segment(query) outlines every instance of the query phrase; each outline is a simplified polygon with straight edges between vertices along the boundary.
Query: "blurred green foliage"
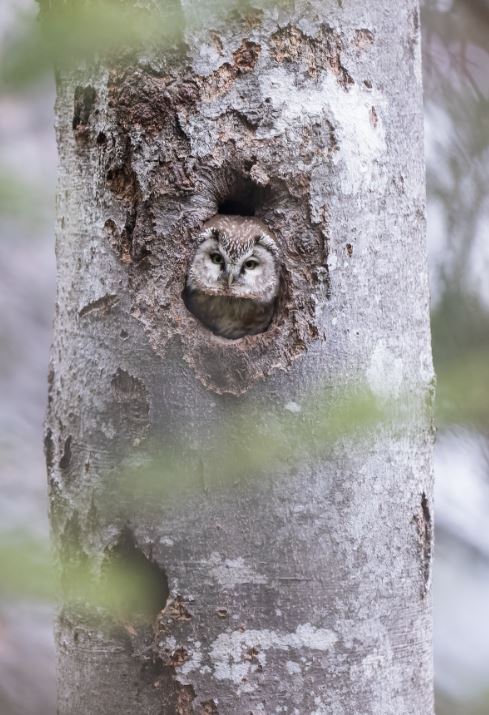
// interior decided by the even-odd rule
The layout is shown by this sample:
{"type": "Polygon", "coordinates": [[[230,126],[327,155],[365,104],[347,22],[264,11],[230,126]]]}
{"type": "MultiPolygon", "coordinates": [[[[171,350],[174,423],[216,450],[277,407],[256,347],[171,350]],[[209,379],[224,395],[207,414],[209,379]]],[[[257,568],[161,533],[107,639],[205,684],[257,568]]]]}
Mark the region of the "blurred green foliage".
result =
{"type": "Polygon", "coordinates": [[[37,81],[54,67],[67,69],[78,67],[83,61],[96,62],[108,55],[118,54],[125,55],[139,47],[147,48],[156,42],[163,51],[180,40],[181,23],[177,12],[169,6],[166,10],[143,10],[119,0],[99,0],[95,2],[58,3],[54,11],[48,11],[46,2],[41,2],[42,11],[39,19],[27,13],[19,14],[16,33],[5,45],[0,56],[0,89],[17,90],[37,81]]]}
{"type": "Polygon", "coordinates": [[[456,699],[438,691],[436,695],[435,706],[436,715],[488,715],[489,711],[489,693],[481,695],[475,698],[456,699]]]}
{"type": "MultiPolygon", "coordinates": [[[[335,395],[334,407],[330,407],[330,400],[316,393],[298,414],[282,409],[274,416],[267,411],[267,427],[266,431],[244,410],[239,409],[218,429],[210,440],[205,455],[199,454],[199,459],[206,463],[206,488],[225,489],[244,479],[266,477],[285,464],[291,469],[306,455],[323,459],[339,440],[356,438],[365,439],[376,431],[381,423],[394,417],[391,412],[395,406],[387,403],[380,405],[368,390],[358,387],[335,395]],[[230,437],[233,433],[246,434],[247,439],[238,443],[230,437]]],[[[129,610],[127,604],[137,604],[138,611],[156,589],[148,587],[147,578],[155,578],[141,562],[141,555],[132,543],[122,548],[119,541],[106,555],[104,563],[93,562],[78,549],[76,528],[74,538],[65,535],[65,540],[55,545],[61,577],[57,579],[47,542],[30,538],[25,534],[0,533],[0,598],[20,597],[53,600],[62,596],[64,600],[80,602],[95,609],[106,608],[111,613],[129,610]],[[123,609],[120,604],[120,593],[125,593],[123,609]]],[[[183,497],[203,487],[190,465],[189,450],[177,445],[165,450],[150,449],[146,463],[134,469],[123,468],[111,478],[107,478],[97,502],[109,515],[113,507],[118,519],[127,522],[134,513],[151,511],[153,504],[185,503],[183,497]]]]}
{"type": "MultiPolygon", "coordinates": [[[[250,479],[261,479],[284,469],[293,469],[306,457],[324,459],[341,439],[370,439],[382,422],[391,420],[395,405],[387,403],[379,404],[368,390],[360,386],[337,391],[332,405],[331,396],[320,388],[301,407],[297,406],[299,413],[290,412],[282,407],[274,413],[271,407],[267,408],[265,429],[256,413],[252,415],[238,407],[232,415],[228,415],[224,424],[215,429],[204,450],[199,449],[198,458],[199,464],[205,464],[205,488],[213,490],[224,489],[250,479]]],[[[119,474],[115,483],[119,503],[127,503],[131,511],[136,508],[145,512],[162,503],[181,499],[184,495],[201,488],[201,481],[196,482],[192,451],[185,445],[175,444],[163,450],[156,448],[150,451],[152,458],[147,464],[134,470],[128,469],[119,474]]],[[[109,510],[112,502],[109,483],[106,503],[109,510]]]]}
{"type": "Polygon", "coordinates": [[[25,533],[0,534],[0,567],[2,575],[0,582],[0,600],[7,601],[25,599],[55,603],[62,598],[65,605],[73,605],[96,612],[105,613],[121,621],[152,618],[164,607],[167,594],[167,583],[159,577],[157,567],[146,561],[145,557],[131,545],[123,549],[119,543],[112,550],[107,552],[103,563],[91,561],[85,558],[73,558],[64,560],[61,565],[55,561],[47,540],[30,537],[25,533]]]}
{"type": "MultiPolygon", "coordinates": [[[[321,459],[327,458],[338,441],[353,439],[368,440],[373,438],[379,428],[403,430],[403,415],[410,413],[408,396],[396,402],[380,404],[368,390],[357,387],[335,395],[333,406],[327,396],[316,393],[299,413],[277,414],[276,419],[267,415],[267,432],[245,412],[237,411],[210,441],[205,455],[198,455],[206,464],[206,488],[221,489],[229,487],[244,479],[266,477],[285,464],[292,470],[305,454],[321,459]],[[234,431],[246,435],[248,439],[238,444],[229,437],[234,431]]],[[[63,578],[58,580],[47,542],[20,534],[0,534],[0,598],[20,597],[53,600],[60,597],[82,602],[96,609],[103,608],[117,614],[124,610],[120,605],[120,594],[124,591],[126,603],[145,604],[149,594],[155,592],[145,583],[146,571],[132,556],[128,561],[122,553],[116,560],[110,551],[106,556],[110,569],[80,557],[75,545],[64,543],[56,545],[61,558],[63,578]]],[[[108,512],[115,507],[119,518],[128,516],[123,513],[125,503],[130,514],[151,510],[153,504],[176,502],[193,490],[202,488],[189,464],[189,454],[176,445],[164,451],[156,449],[146,464],[135,469],[125,468],[114,477],[114,481],[107,479],[105,496],[99,497],[108,512]],[[117,490],[117,500],[113,500],[113,489],[117,490]]],[[[450,362],[440,371],[437,408],[439,424],[450,425],[464,423],[487,424],[489,375],[486,352],[464,356],[463,366],[459,361],[450,362]]]]}
{"type": "MultiPolygon", "coordinates": [[[[164,0],[148,3],[145,8],[126,0],[78,0],[74,2],[62,0],[38,0],[41,10],[39,19],[29,13],[19,13],[16,31],[5,45],[0,55],[0,89],[16,90],[36,81],[54,67],[65,69],[78,66],[83,62],[96,62],[108,56],[115,56],[119,59],[130,56],[136,51],[156,49],[160,52],[183,45],[184,39],[184,22],[180,3],[176,0],[164,0]]],[[[253,3],[248,0],[206,0],[186,9],[185,32],[201,30],[206,26],[226,21],[227,17],[238,15],[244,19],[249,15],[268,7],[279,8],[290,3],[290,0],[259,0],[253,3]]]]}

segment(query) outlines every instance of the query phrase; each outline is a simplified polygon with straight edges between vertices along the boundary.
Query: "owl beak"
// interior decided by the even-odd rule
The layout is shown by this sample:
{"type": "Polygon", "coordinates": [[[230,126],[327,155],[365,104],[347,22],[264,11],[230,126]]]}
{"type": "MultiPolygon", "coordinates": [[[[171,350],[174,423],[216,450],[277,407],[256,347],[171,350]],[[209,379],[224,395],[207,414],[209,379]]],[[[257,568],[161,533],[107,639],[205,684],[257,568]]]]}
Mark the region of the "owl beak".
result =
{"type": "Polygon", "coordinates": [[[233,266],[230,266],[227,273],[228,286],[231,287],[232,283],[236,281],[239,276],[240,272],[239,268],[237,268],[233,266]]]}
{"type": "Polygon", "coordinates": [[[239,278],[240,272],[240,266],[232,265],[227,266],[226,274],[228,287],[230,287],[239,278]]]}

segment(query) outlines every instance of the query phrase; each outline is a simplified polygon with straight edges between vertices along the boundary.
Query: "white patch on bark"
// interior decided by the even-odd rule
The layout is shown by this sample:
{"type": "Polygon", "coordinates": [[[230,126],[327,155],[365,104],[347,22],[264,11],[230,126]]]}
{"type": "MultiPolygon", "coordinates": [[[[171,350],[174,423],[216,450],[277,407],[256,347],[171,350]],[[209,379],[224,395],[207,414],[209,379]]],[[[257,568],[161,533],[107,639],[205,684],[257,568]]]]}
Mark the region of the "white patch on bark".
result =
{"type": "Polygon", "coordinates": [[[403,362],[401,358],[397,358],[386,345],[384,340],[379,340],[370,358],[370,362],[366,372],[368,384],[373,394],[382,400],[387,400],[399,397],[403,378],[403,362]]]}
{"type": "Polygon", "coordinates": [[[281,112],[275,123],[273,134],[275,135],[307,125],[306,116],[312,119],[325,118],[332,122],[338,142],[338,150],[333,157],[333,162],[341,168],[341,189],[344,194],[356,194],[366,185],[381,181],[385,183],[387,179],[385,172],[379,171],[376,164],[386,152],[385,132],[379,109],[383,104],[383,99],[379,92],[363,90],[360,85],[354,84],[347,91],[339,84],[334,74],[326,74],[319,83],[304,87],[298,87],[294,76],[283,67],[279,67],[264,73],[260,78],[260,84],[263,96],[269,98],[274,109],[281,112]],[[377,121],[374,127],[371,121],[371,110],[375,105],[377,121]]]}
{"type": "Polygon", "coordinates": [[[160,538],[160,544],[171,547],[174,546],[174,541],[170,538],[166,536],[160,538]]]}
{"type": "Polygon", "coordinates": [[[300,405],[296,402],[292,401],[289,402],[285,404],[285,409],[290,412],[294,414],[296,414],[300,413],[302,409],[300,405]]]}
{"type": "Polygon", "coordinates": [[[243,677],[246,677],[253,665],[246,657],[249,649],[256,649],[256,659],[263,665],[265,661],[263,652],[272,649],[286,651],[290,649],[327,651],[331,649],[338,639],[335,633],[329,629],[317,628],[308,623],[299,625],[294,633],[286,633],[265,629],[261,630],[235,631],[223,633],[211,644],[210,656],[214,666],[214,677],[219,680],[230,680],[237,684],[241,683],[243,677]]]}
{"type": "Polygon", "coordinates": [[[379,675],[379,673],[383,672],[387,659],[390,663],[390,658],[388,659],[383,655],[377,652],[366,655],[359,664],[352,665],[350,672],[353,680],[361,674],[364,677],[372,679],[379,675]]]}
{"type": "Polygon", "coordinates": [[[286,669],[289,674],[291,675],[300,674],[301,672],[301,666],[297,663],[293,661],[288,660],[285,665],[286,665],[286,669]]]}
{"type": "Polygon", "coordinates": [[[174,636],[168,636],[164,641],[160,641],[159,643],[159,647],[165,647],[172,651],[176,649],[176,640],[174,636]]]}
{"type": "Polygon", "coordinates": [[[223,588],[233,589],[238,584],[248,583],[259,584],[263,584],[267,583],[267,577],[255,572],[252,568],[245,564],[244,559],[240,557],[236,559],[222,559],[219,553],[213,552],[210,557],[210,565],[211,563],[210,573],[219,584],[223,588]]]}
{"type": "Polygon", "coordinates": [[[338,703],[330,703],[326,706],[318,696],[314,700],[316,706],[314,710],[309,713],[309,715],[346,715],[344,708],[338,703]]]}
{"type": "Polygon", "coordinates": [[[112,423],[110,422],[104,422],[100,424],[100,429],[105,436],[109,439],[113,439],[116,436],[117,432],[112,423]]]}

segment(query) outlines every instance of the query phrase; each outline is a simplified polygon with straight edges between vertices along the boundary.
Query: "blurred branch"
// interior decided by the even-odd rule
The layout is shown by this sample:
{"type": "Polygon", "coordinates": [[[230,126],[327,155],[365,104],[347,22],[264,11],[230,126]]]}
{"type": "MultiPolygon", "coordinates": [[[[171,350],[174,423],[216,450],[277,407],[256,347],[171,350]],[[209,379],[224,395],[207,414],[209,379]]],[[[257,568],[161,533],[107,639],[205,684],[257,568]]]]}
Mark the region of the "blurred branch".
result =
{"type": "Polygon", "coordinates": [[[489,0],[463,0],[469,10],[474,16],[477,20],[489,24],[489,0]]]}

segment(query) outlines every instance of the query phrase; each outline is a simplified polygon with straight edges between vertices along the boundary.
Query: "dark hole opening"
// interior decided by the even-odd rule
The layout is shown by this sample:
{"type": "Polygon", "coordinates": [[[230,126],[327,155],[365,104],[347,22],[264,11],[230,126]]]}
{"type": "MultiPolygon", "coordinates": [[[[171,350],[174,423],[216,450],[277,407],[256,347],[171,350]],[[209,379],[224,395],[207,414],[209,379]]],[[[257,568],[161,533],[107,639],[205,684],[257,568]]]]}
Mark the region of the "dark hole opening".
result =
{"type": "Polygon", "coordinates": [[[218,214],[229,215],[253,216],[261,213],[261,209],[269,201],[270,195],[270,188],[259,186],[247,178],[240,176],[234,176],[221,187],[216,196],[217,210],[218,214]]]}
{"type": "Polygon", "coordinates": [[[124,618],[139,617],[149,622],[153,620],[161,610],[165,607],[169,594],[168,580],[165,571],[158,566],[155,562],[146,557],[138,547],[131,531],[127,528],[121,535],[118,543],[108,552],[106,562],[103,568],[103,580],[106,587],[111,609],[115,614],[124,618]]]}
{"type": "Polygon", "coordinates": [[[225,215],[255,216],[255,206],[251,200],[247,201],[243,201],[235,199],[227,199],[219,205],[218,213],[225,215]]]}
{"type": "Polygon", "coordinates": [[[71,448],[72,438],[71,435],[65,440],[63,454],[59,462],[59,466],[62,470],[66,470],[69,466],[71,461],[71,455],[72,457],[71,448]]]}
{"type": "Polygon", "coordinates": [[[80,126],[87,126],[96,100],[96,92],[94,88],[90,86],[83,87],[78,85],[75,89],[74,98],[74,113],[72,126],[75,131],[80,126]]]}

